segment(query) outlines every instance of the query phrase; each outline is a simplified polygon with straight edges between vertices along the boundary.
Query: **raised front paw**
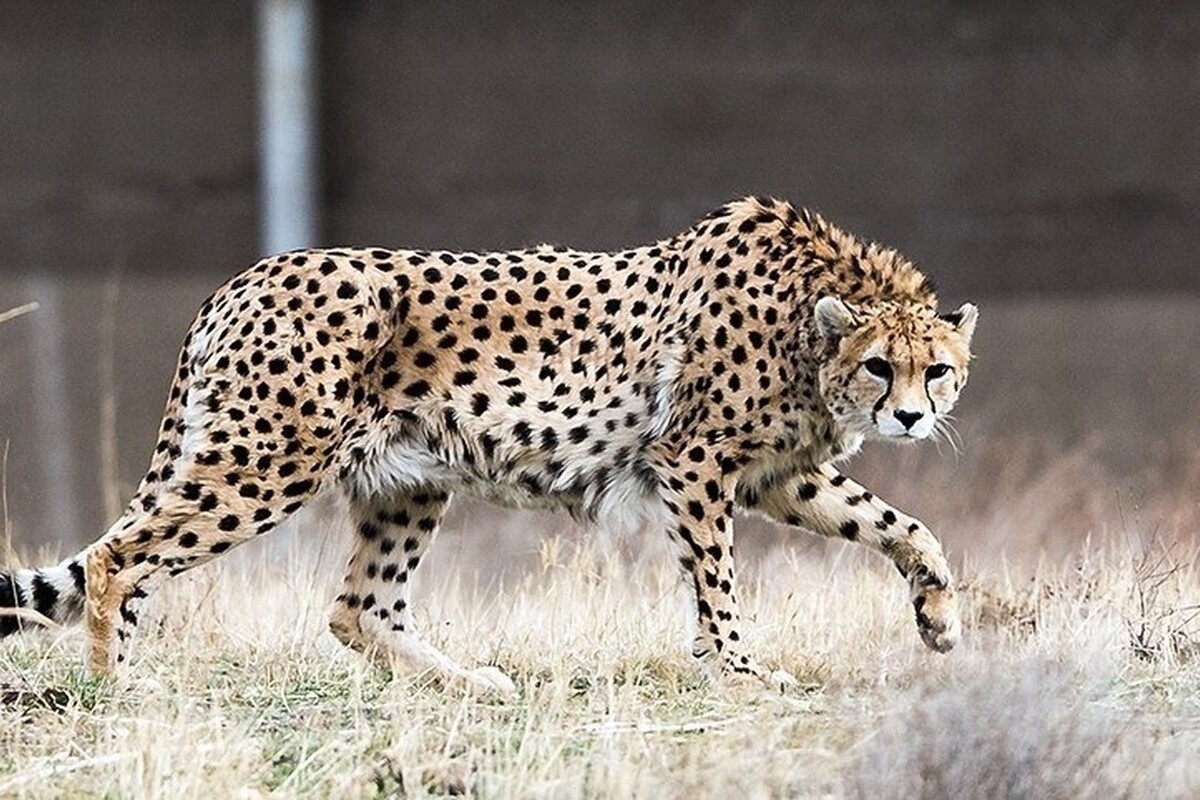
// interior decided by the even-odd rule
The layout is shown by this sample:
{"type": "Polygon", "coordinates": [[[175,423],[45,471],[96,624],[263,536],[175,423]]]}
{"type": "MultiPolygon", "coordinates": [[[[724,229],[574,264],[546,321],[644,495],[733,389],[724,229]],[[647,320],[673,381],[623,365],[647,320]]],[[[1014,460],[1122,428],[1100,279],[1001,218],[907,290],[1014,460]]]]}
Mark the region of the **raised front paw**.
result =
{"type": "Polygon", "coordinates": [[[931,588],[916,597],[913,602],[918,630],[923,641],[929,648],[940,653],[949,652],[957,645],[961,637],[961,628],[957,606],[953,593],[950,589],[931,588]]]}

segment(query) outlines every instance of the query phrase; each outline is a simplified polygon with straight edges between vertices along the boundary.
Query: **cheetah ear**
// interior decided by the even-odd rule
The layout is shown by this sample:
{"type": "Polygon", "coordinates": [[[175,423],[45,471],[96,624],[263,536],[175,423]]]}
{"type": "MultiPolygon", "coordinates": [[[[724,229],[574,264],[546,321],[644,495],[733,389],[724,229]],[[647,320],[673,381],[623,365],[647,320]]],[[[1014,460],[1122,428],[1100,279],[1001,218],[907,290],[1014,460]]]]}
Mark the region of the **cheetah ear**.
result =
{"type": "Polygon", "coordinates": [[[943,314],[942,318],[954,326],[963,337],[965,341],[969,345],[974,332],[978,315],[977,307],[970,303],[965,303],[954,311],[943,314]]]}
{"type": "Polygon", "coordinates": [[[850,331],[854,326],[856,321],[853,314],[843,301],[836,297],[826,296],[818,300],[815,306],[815,314],[819,333],[827,340],[836,341],[850,331]]]}

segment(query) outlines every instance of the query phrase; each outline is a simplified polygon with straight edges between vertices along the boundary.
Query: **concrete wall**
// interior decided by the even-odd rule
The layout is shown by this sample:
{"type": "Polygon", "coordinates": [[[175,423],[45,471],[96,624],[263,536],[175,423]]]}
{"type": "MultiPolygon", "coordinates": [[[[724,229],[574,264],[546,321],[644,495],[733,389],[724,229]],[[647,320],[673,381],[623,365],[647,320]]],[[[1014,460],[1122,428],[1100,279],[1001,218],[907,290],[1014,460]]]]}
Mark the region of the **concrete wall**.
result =
{"type": "Polygon", "coordinates": [[[149,272],[230,272],[253,259],[255,248],[256,179],[253,5],[243,2],[0,2],[0,236],[0,270],[108,273],[121,268],[149,272]]]}
{"type": "MultiPolygon", "coordinates": [[[[987,301],[973,399],[982,385],[1054,410],[1067,431],[1072,418],[1121,425],[1079,412],[1019,360],[1047,346],[1040,340],[1017,341],[1023,328],[989,316],[1000,296],[1200,292],[1192,239],[1200,213],[1200,4],[1093,2],[1076,14],[1032,4],[925,3],[896,14],[884,3],[481,2],[321,2],[324,241],[483,248],[547,241],[608,248],[671,234],[731,196],[770,193],[808,204],[854,231],[899,246],[934,275],[951,303],[968,296],[987,301]]],[[[44,310],[0,328],[0,445],[7,447],[8,516],[16,541],[89,541],[106,522],[101,489],[112,480],[127,498],[144,467],[179,341],[195,309],[212,287],[258,257],[254,15],[252,2],[0,1],[0,310],[38,299],[44,310]],[[100,463],[104,397],[116,401],[117,467],[100,463]],[[106,321],[105,284],[117,280],[106,321]]],[[[1069,359],[1063,381],[1085,387],[1122,341],[1141,359],[1136,326],[1126,320],[1117,341],[1090,335],[1109,328],[1102,303],[1043,324],[1069,359]],[[1101,316],[1088,326],[1073,323],[1091,307],[1101,316]]],[[[1146,327],[1167,343],[1195,319],[1165,317],[1146,327]]],[[[1171,386],[1196,385],[1178,347],[1169,361],[1171,386]]],[[[1153,360],[1144,373],[1129,373],[1129,391],[1160,381],[1153,360]]],[[[1020,409],[1004,416],[1018,428],[1032,417],[1020,409]]],[[[1167,440],[1175,421],[1155,418],[1167,440]]],[[[1189,420],[1197,409],[1169,403],[1189,420]]]]}
{"type": "MultiPolygon", "coordinates": [[[[744,193],[774,193],[814,207],[864,235],[896,244],[930,269],[949,293],[980,295],[1029,291],[1171,291],[1200,289],[1189,237],[1200,211],[1200,6],[1193,3],[1089,3],[1073,14],[1048,4],[926,3],[895,13],[893,4],[657,2],[562,3],[344,2],[322,3],[325,241],[488,247],[547,240],[604,248],[670,234],[724,199],[744,193]]],[[[76,2],[0,3],[0,268],[231,272],[256,257],[253,3],[246,2],[76,2]]]]}

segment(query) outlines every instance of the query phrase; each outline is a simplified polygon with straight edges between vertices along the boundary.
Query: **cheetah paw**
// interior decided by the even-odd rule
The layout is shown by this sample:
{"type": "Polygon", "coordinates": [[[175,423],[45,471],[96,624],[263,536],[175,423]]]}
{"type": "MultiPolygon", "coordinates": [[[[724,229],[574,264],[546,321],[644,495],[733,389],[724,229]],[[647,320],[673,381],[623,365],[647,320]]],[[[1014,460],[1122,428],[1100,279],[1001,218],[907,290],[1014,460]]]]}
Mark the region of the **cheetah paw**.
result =
{"type": "Polygon", "coordinates": [[[952,593],[947,590],[933,589],[917,597],[913,602],[918,630],[925,645],[936,652],[945,653],[953,649],[961,639],[961,627],[955,601],[952,593]]]}
{"type": "Polygon", "coordinates": [[[795,677],[785,670],[777,670],[771,671],[760,667],[752,663],[747,667],[739,669],[727,669],[715,674],[715,679],[714,683],[726,689],[763,687],[772,691],[783,693],[800,685],[795,677]]]}
{"type": "Polygon", "coordinates": [[[491,666],[484,666],[466,672],[463,676],[471,687],[481,691],[503,695],[510,695],[516,693],[516,686],[513,681],[498,668],[491,666]]]}

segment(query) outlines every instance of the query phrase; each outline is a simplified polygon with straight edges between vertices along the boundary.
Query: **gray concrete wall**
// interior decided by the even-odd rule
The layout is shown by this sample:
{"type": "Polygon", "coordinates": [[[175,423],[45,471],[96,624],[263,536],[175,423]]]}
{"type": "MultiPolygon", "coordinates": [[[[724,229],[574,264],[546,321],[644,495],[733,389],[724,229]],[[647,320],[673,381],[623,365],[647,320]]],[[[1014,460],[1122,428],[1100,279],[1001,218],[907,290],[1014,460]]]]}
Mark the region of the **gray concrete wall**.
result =
{"type": "Polygon", "coordinates": [[[6,2],[0,11],[0,270],[107,272],[121,268],[149,272],[230,272],[253,259],[255,248],[256,181],[253,6],[243,2],[6,2]]]}
{"type": "MultiPolygon", "coordinates": [[[[325,241],[489,247],[548,240],[604,248],[669,234],[730,196],[773,193],[814,207],[866,236],[896,244],[929,268],[952,295],[1058,291],[1193,291],[1200,287],[1190,242],[1200,207],[1200,4],[1091,2],[1070,13],[1053,4],[924,3],[896,12],[886,3],[537,2],[322,2],[325,241]]],[[[256,257],[253,3],[243,2],[40,2],[0,2],[0,266],[6,268],[165,271],[226,275],[256,257]]]]}
{"type": "MultiPolygon", "coordinates": [[[[1091,294],[1200,293],[1193,241],[1200,208],[1200,4],[1092,2],[1075,14],[1035,4],[925,3],[895,13],[884,3],[481,2],[321,2],[324,241],[485,248],[547,241],[608,248],[671,234],[725,199],[747,193],[775,194],[813,207],[858,233],[897,245],[934,275],[951,302],[969,296],[985,302],[979,364],[961,416],[968,420],[987,387],[1021,401],[1002,415],[1015,437],[1111,428],[1159,435],[1167,456],[1131,448],[1128,461],[1165,464],[1181,425],[1196,418],[1194,370],[1187,358],[1196,305],[1083,303],[1061,320],[1042,302],[1040,327],[1015,323],[1022,315],[988,316],[997,299],[1091,294]],[[1145,324],[1156,337],[1146,349],[1128,312],[1119,326],[1104,315],[1130,307],[1176,309],[1145,324]],[[1082,417],[1064,390],[1081,388],[1114,402],[1082,417]],[[1132,362],[1145,366],[1106,383],[1097,365],[1132,362]]],[[[6,446],[9,520],[17,541],[89,541],[106,522],[100,489],[114,479],[127,497],[145,467],[178,343],[196,307],[212,287],[258,257],[254,7],[251,2],[0,0],[0,310],[39,299],[48,309],[0,327],[0,445],[6,446]],[[101,406],[107,392],[117,400],[115,475],[100,465],[101,406]],[[112,318],[113,384],[104,385],[104,281],[120,278],[112,318]],[[48,338],[57,339],[62,369],[51,375],[48,338]]]]}
{"type": "Polygon", "coordinates": [[[605,3],[587,8],[543,1],[467,12],[457,3],[351,4],[330,7],[326,25],[329,66],[328,123],[331,137],[352,130],[328,152],[330,233],[335,238],[486,246],[547,239],[607,247],[677,229],[706,208],[741,193],[770,193],[813,206],[865,235],[896,244],[922,263],[955,295],[1030,291],[1173,290],[1199,287],[1189,236],[1200,207],[1200,6],[1092,3],[1076,16],[1030,4],[925,3],[897,16],[886,3],[605,3]]]}

